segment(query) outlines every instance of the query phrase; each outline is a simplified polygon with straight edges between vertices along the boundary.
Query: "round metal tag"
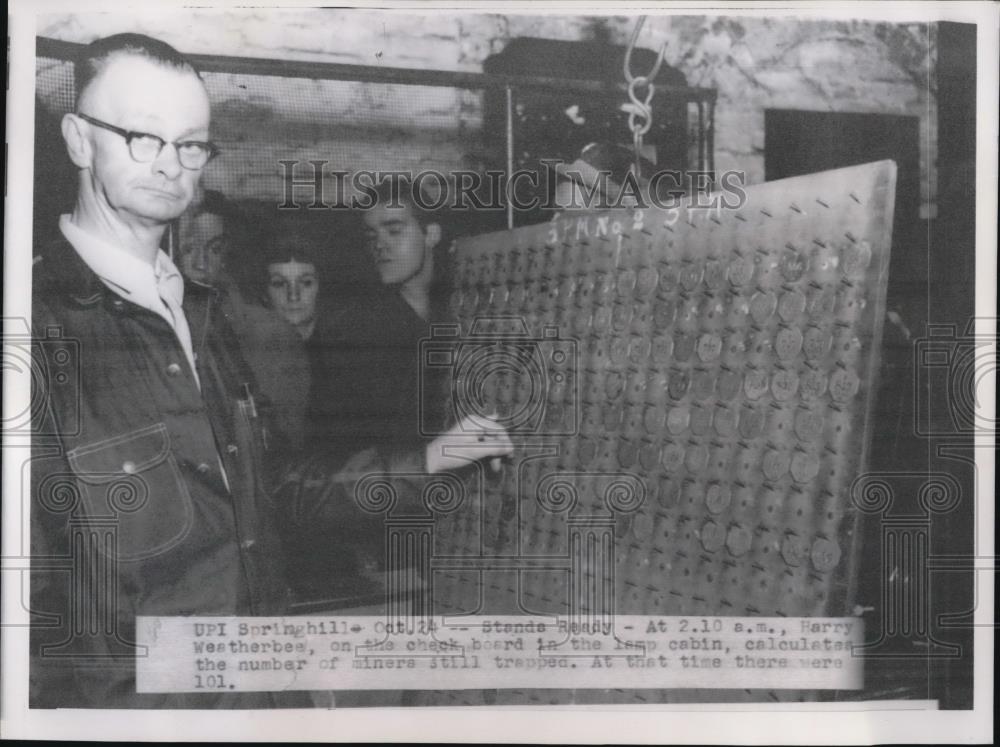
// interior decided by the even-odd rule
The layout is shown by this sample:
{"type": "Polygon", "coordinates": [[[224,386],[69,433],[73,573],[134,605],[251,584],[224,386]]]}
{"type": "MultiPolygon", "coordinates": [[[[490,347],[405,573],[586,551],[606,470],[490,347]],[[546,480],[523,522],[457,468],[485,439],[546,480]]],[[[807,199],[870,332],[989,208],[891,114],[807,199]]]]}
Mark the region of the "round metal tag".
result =
{"type": "Polygon", "coordinates": [[[680,271],[680,284],[683,289],[687,291],[691,291],[695,289],[701,281],[703,273],[703,269],[700,263],[694,262],[683,264],[680,271]]]}
{"type": "Polygon", "coordinates": [[[747,285],[752,280],[754,269],[754,264],[752,258],[738,257],[730,261],[727,269],[727,273],[729,281],[733,286],[738,287],[747,285]]]}
{"type": "Polygon", "coordinates": [[[670,362],[673,348],[673,341],[671,337],[663,335],[653,339],[652,352],[653,360],[658,364],[665,364],[670,362]]]}
{"type": "Polygon", "coordinates": [[[667,430],[674,435],[678,435],[686,430],[689,426],[691,417],[688,408],[682,407],[675,407],[668,412],[666,420],[667,430]]]}
{"type": "Polygon", "coordinates": [[[632,318],[632,308],[624,304],[617,304],[613,307],[612,314],[612,326],[616,332],[624,332],[628,327],[632,318]]]}
{"type": "Polygon", "coordinates": [[[801,254],[795,251],[788,250],[784,252],[779,263],[779,267],[783,278],[788,282],[796,282],[803,276],[808,266],[808,259],[801,254]]]}
{"type": "Polygon", "coordinates": [[[715,377],[713,372],[709,370],[699,370],[695,375],[693,379],[693,390],[695,398],[702,400],[707,399],[713,395],[715,387],[715,377]]]}
{"type": "Polygon", "coordinates": [[[783,293],[778,304],[778,314],[783,321],[790,323],[794,322],[804,310],[806,305],[806,299],[804,295],[796,290],[783,293]]]}
{"type": "Polygon", "coordinates": [[[806,359],[813,361],[817,361],[823,358],[829,352],[832,342],[832,335],[829,331],[819,327],[811,326],[805,332],[803,343],[806,359]]]}
{"type": "Polygon", "coordinates": [[[766,374],[757,370],[751,370],[746,373],[744,380],[744,391],[747,397],[752,400],[756,400],[768,391],[768,382],[766,374]]]}
{"type": "Polygon", "coordinates": [[[711,520],[704,523],[699,533],[702,546],[707,552],[715,552],[723,548],[726,542],[726,531],[722,526],[711,520]]]}
{"type": "Polygon", "coordinates": [[[789,360],[795,357],[801,351],[803,344],[803,335],[798,327],[789,327],[780,329],[776,336],[774,347],[780,360],[789,360]]]}
{"type": "Polygon", "coordinates": [[[726,273],[726,267],[718,260],[713,260],[706,261],[704,272],[704,278],[706,286],[710,289],[717,289],[721,287],[725,281],[726,273]]]}
{"type": "Polygon", "coordinates": [[[793,370],[778,370],[772,378],[771,385],[771,390],[775,399],[782,402],[787,401],[793,397],[798,390],[799,380],[797,373],[793,370]]]}
{"type": "Polygon", "coordinates": [[[690,426],[691,430],[695,435],[702,436],[706,434],[711,430],[712,411],[705,407],[696,406],[692,408],[690,422],[690,426]]]}
{"type": "Polygon", "coordinates": [[[726,544],[731,554],[737,557],[744,555],[750,549],[752,542],[752,534],[749,529],[738,525],[733,525],[729,530],[727,537],[726,544]]]}
{"type": "Polygon", "coordinates": [[[823,433],[824,423],[824,419],[821,412],[807,409],[800,409],[796,412],[794,429],[796,433],[801,440],[806,441],[812,441],[818,438],[823,433]]]}
{"type": "Polygon", "coordinates": [[[643,419],[643,425],[648,434],[655,434],[660,433],[665,424],[666,414],[664,408],[656,406],[645,407],[643,419]]]}
{"type": "Polygon", "coordinates": [[[740,435],[745,439],[750,440],[758,437],[763,433],[766,421],[766,416],[761,410],[752,408],[744,408],[741,413],[739,425],[740,435]]]}
{"type": "Polygon", "coordinates": [[[782,557],[789,566],[797,567],[801,565],[809,556],[810,549],[807,543],[799,537],[791,535],[787,535],[782,542],[781,549],[782,557]]]}
{"type": "Polygon", "coordinates": [[[714,514],[722,513],[730,504],[732,496],[730,486],[718,483],[711,483],[707,489],[705,499],[706,505],[709,511],[714,514]]]}
{"type": "Polygon", "coordinates": [[[765,453],[762,463],[762,471],[767,479],[773,481],[777,480],[784,476],[788,471],[790,464],[790,458],[787,453],[774,450],[770,450],[765,453]]]}
{"type": "Polygon", "coordinates": [[[722,340],[718,335],[706,333],[701,336],[698,340],[697,347],[697,353],[700,360],[704,362],[709,362],[719,357],[722,349],[722,340]]]}
{"type": "Polygon", "coordinates": [[[639,449],[639,462],[643,470],[647,473],[654,471],[659,466],[660,454],[660,448],[655,444],[646,444],[639,449]]]}
{"type": "Polygon", "coordinates": [[[675,472],[683,465],[685,458],[685,449],[681,444],[674,442],[668,442],[663,448],[661,452],[661,462],[665,470],[670,473],[675,472]]]}
{"type": "Polygon", "coordinates": [[[691,376],[689,371],[681,369],[672,369],[669,376],[668,391],[671,398],[678,400],[682,399],[687,393],[690,387],[691,376]]]}
{"type": "Polygon", "coordinates": [[[624,389],[624,377],[618,371],[611,371],[606,375],[605,384],[605,391],[609,399],[615,399],[621,395],[624,389]]]}
{"type": "Polygon", "coordinates": [[[636,445],[630,441],[624,441],[619,445],[618,452],[618,465],[623,468],[628,468],[635,464],[638,454],[638,449],[636,445]]]}
{"type": "Polygon", "coordinates": [[[658,275],[655,269],[650,267],[645,267],[640,269],[637,275],[636,288],[636,293],[640,298],[644,298],[650,295],[656,288],[658,281],[658,275]]]}
{"type": "Polygon", "coordinates": [[[852,369],[838,369],[831,375],[829,383],[830,393],[833,398],[840,402],[846,402],[855,396],[859,389],[860,382],[858,377],[852,369]]]}
{"type": "Polygon", "coordinates": [[[694,444],[688,448],[685,459],[685,465],[688,470],[696,474],[700,473],[706,468],[709,456],[707,448],[699,444],[694,444]]]}
{"type": "Polygon", "coordinates": [[[800,390],[801,396],[804,401],[814,401],[819,399],[825,394],[827,387],[827,377],[823,371],[807,369],[802,375],[800,383],[800,390]]]}
{"type": "Polygon", "coordinates": [[[621,366],[627,362],[629,344],[627,339],[623,337],[615,337],[610,343],[609,358],[614,365],[621,366]]]}
{"type": "Polygon", "coordinates": [[[617,280],[617,290],[619,297],[629,297],[636,286],[637,282],[637,277],[635,272],[631,270],[626,270],[618,273],[617,280]]]}
{"type": "Polygon", "coordinates": [[[720,407],[715,409],[714,420],[715,431],[721,436],[726,437],[734,435],[736,431],[738,418],[736,411],[727,407],[720,407]]]}
{"type": "Polygon", "coordinates": [[[750,314],[755,323],[762,325],[774,312],[777,305],[777,300],[775,296],[772,292],[763,292],[759,291],[751,297],[750,304],[750,314]]]}
{"type": "Polygon", "coordinates": [[[836,567],[839,562],[841,555],[841,550],[838,544],[827,539],[823,538],[818,538],[813,544],[810,555],[813,566],[817,571],[826,572],[831,570],[836,567]]]}
{"type": "Polygon", "coordinates": [[[797,452],[793,458],[790,468],[791,474],[793,478],[796,482],[804,484],[810,482],[818,475],[820,467],[820,462],[818,457],[814,454],[803,452],[797,452]]]}
{"type": "Polygon", "coordinates": [[[593,327],[596,333],[603,335],[609,331],[611,324],[611,309],[606,306],[596,308],[593,314],[593,327]]]}
{"type": "Polygon", "coordinates": [[[694,335],[681,331],[677,331],[674,336],[674,351],[673,353],[675,362],[687,362],[691,357],[694,351],[696,344],[696,339],[694,335]]]}

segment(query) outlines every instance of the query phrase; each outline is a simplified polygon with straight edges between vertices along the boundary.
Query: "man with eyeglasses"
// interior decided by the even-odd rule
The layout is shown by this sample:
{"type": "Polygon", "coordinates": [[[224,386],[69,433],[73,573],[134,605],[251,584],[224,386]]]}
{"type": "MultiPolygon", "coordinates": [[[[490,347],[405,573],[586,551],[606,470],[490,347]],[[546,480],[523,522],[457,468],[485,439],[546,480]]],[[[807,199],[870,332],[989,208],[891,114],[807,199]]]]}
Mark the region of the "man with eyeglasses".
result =
{"type": "Polygon", "coordinates": [[[509,454],[513,446],[503,430],[488,423],[474,443],[457,443],[458,435],[475,427],[465,422],[418,454],[362,452],[333,475],[323,452],[272,466],[254,397],[255,383],[210,287],[185,283],[160,245],[164,230],[190,204],[203,168],[217,151],[209,139],[210,107],[205,87],[191,63],[170,46],[142,35],[120,34],[88,44],[76,66],[77,108],[63,118],[62,131],[71,160],[78,168],[78,194],[73,212],[60,218],[61,238],[35,252],[32,323],[39,377],[34,378],[31,519],[33,625],[29,704],[34,707],[268,707],[307,704],[293,694],[210,692],[143,694],[136,693],[136,617],[164,615],[274,615],[285,613],[289,590],[283,571],[279,521],[351,531],[360,521],[380,521],[378,513],[363,517],[354,504],[354,485],[368,474],[388,475],[400,497],[419,495],[423,474],[464,467],[479,459],[509,454]]]}

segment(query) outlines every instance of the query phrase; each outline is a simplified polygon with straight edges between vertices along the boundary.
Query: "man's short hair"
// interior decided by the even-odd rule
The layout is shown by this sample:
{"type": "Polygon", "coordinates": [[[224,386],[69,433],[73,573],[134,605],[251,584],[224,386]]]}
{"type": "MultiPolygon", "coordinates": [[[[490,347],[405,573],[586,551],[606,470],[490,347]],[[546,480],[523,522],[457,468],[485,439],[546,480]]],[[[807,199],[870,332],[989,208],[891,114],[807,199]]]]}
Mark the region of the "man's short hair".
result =
{"type": "Polygon", "coordinates": [[[325,263],[331,251],[332,238],[328,232],[329,228],[321,216],[304,209],[277,212],[270,221],[261,256],[265,264],[282,263],[293,261],[314,264],[319,271],[325,263]]]}
{"type": "Polygon", "coordinates": [[[447,200],[438,199],[437,203],[441,207],[435,207],[435,201],[421,185],[415,185],[413,181],[405,177],[395,179],[385,179],[372,186],[375,194],[374,204],[392,206],[401,205],[409,208],[411,214],[425,231],[428,224],[438,224],[443,233],[447,226],[445,211],[447,200]],[[419,190],[419,202],[415,194],[415,190],[419,190]]]}
{"type": "Polygon", "coordinates": [[[216,215],[222,218],[228,227],[230,222],[235,223],[248,222],[250,218],[246,211],[233,201],[228,198],[220,191],[212,189],[205,189],[200,200],[191,207],[193,217],[208,214],[216,215]]]}
{"type": "Polygon", "coordinates": [[[437,224],[440,231],[440,238],[433,249],[434,263],[434,274],[431,290],[432,297],[440,299],[448,297],[453,272],[451,247],[453,239],[457,233],[455,229],[455,216],[447,204],[447,199],[438,198],[437,203],[441,207],[435,207],[435,202],[419,182],[415,185],[408,177],[400,177],[394,185],[392,179],[386,179],[373,186],[376,196],[374,200],[375,205],[401,205],[407,207],[425,234],[429,224],[437,224]],[[392,194],[397,188],[399,194],[392,194]],[[414,195],[419,194],[419,200],[414,195]]]}
{"type": "Polygon", "coordinates": [[[167,43],[142,34],[132,33],[121,33],[95,40],[81,50],[74,67],[74,75],[77,105],[85,90],[104,68],[113,56],[120,54],[129,54],[146,58],[161,65],[192,73],[198,76],[198,71],[188,58],[167,43]]]}

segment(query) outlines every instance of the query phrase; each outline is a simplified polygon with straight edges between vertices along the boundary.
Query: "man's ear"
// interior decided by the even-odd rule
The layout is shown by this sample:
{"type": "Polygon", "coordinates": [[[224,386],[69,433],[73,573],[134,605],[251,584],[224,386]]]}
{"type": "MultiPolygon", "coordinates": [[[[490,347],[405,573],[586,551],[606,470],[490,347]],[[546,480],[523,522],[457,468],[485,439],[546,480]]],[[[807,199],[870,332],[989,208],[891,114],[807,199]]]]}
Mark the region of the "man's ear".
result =
{"type": "Polygon", "coordinates": [[[429,223],[424,227],[425,243],[425,247],[432,248],[441,242],[442,234],[441,226],[437,223],[429,223]]]}
{"type": "Polygon", "coordinates": [[[61,120],[62,134],[66,144],[69,157],[76,166],[82,169],[89,168],[92,158],[92,145],[83,125],[83,121],[71,113],[66,113],[61,120]]]}

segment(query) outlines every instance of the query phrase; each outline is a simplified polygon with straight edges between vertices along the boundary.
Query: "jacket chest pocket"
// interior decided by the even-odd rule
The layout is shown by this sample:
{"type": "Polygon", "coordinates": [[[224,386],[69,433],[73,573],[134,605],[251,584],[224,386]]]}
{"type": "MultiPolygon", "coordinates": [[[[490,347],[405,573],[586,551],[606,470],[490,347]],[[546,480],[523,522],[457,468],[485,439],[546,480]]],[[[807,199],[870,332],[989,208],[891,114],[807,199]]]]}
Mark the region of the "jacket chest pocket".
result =
{"type": "Polygon", "coordinates": [[[185,481],[171,450],[168,430],[163,422],[108,439],[76,448],[66,455],[79,485],[84,511],[89,520],[106,521],[112,525],[116,536],[117,558],[124,561],[142,560],[168,552],[182,543],[195,523],[193,503],[185,481]]]}

